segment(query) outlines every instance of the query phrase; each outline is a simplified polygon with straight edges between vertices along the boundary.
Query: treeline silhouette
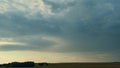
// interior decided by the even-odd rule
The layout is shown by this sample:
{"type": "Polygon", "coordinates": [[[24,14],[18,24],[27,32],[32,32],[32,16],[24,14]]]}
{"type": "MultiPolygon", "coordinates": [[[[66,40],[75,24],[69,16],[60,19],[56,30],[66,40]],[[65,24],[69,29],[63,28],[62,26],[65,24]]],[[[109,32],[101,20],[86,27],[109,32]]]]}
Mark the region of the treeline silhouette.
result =
{"type": "MultiPolygon", "coordinates": [[[[35,67],[35,65],[36,63],[30,61],[31,62],[14,62],[6,64],[1,64],[0,67],[35,67]]],[[[48,66],[48,63],[37,63],[39,66],[48,66]]]]}

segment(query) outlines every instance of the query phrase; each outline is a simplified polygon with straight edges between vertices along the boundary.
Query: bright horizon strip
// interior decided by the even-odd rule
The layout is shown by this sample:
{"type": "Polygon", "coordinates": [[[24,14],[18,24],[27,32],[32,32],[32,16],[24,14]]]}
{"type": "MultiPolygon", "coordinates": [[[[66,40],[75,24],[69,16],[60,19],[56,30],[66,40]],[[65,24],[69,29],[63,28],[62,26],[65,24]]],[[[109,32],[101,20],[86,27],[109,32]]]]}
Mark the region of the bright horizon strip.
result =
{"type": "Polygon", "coordinates": [[[68,55],[65,53],[57,53],[43,52],[28,51],[5,51],[7,52],[2,51],[0,52],[1,56],[0,55],[1,60],[0,64],[4,63],[17,62],[34,61],[32,62],[41,62],[56,63],[60,63],[69,62],[67,63],[72,62],[99,62],[97,61],[101,62],[105,62],[109,60],[104,60],[103,58],[103,60],[95,58],[94,59],[92,58],[86,58],[84,54],[84,56],[74,56],[74,54],[72,55],[73,54],[68,54],[68,55]]]}

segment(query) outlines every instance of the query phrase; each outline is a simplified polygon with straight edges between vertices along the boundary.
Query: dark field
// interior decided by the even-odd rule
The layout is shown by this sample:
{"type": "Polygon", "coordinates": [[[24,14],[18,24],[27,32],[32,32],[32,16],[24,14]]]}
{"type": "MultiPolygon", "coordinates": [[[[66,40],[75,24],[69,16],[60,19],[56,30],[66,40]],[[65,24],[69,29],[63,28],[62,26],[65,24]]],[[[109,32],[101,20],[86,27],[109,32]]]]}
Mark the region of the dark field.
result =
{"type": "MultiPolygon", "coordinates": [[[[120,68],[120,63],[60,63],[58,64],[50,64],[47,66],[38,66],[37,63],[35,67],[19,67],[22,68],[120,68]]],[[[8,67],[11,68],[17,68],[15,67],[8,67]]]]}
{"type": "Polygon", "coordinates": [[[38,68],[120,68],[120,64],[110,63],[67,63],[69,64],[65,63],[67,64],[51,64],[47,66],[43,67],[35,67],[38,68]]]}

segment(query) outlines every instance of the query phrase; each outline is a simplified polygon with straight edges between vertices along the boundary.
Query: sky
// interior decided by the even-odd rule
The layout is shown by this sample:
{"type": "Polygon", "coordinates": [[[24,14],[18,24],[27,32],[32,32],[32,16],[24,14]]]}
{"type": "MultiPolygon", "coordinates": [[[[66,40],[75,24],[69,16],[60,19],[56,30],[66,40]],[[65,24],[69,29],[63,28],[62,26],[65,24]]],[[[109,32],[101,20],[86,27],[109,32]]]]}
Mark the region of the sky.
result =
{"type": "Polygon", "coordinates": [[[46,62],[54,63],[65,62],[116,62],[120,61],[120,53],[119,55],[120,49],[120,12],[119,14],[120,9],[119,4],[120,0],[0,0],[0,59],[1,63],[5,63],[17,61],[21,62],[25,61],[46,62]]]}

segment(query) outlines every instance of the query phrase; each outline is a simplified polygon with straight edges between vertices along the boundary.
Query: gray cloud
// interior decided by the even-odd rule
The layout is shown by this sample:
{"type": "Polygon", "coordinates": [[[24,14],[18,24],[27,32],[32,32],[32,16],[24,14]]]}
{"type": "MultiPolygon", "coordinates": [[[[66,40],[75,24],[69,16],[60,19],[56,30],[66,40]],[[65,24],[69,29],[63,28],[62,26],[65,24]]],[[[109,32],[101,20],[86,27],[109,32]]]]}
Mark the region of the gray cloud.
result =
{"type": "Polygon", "coordinates": [[[57,13],[62,11],[66,9],[75,5],[76,4],[75,1],[69,0],[64,1],[60,1],[56,2],[55,0],[51,0],[47,1],[49,0],[44,0],[45,4],[50,5],[52,10],[52,12],[53,12],[57,13]]]}
{"type": "Polygon", "coordinates": [[[4,45],[6,46],[1,46],[0,49],[2,51],[15,51],[16,50],[18,51],[21,50],[19,51],[24,50],[32,50],[34,48],[26,46],[21,46],[9,45],[4,45]]]}
{"type": "MultiPolygon", "coordinates": [[[[80,52],[89,51],[96,52],[94,51],[107,52],[114,52],[119,51],[120,45],[119,39],[120,41],[120,21],[119,16],[120,18],[119,9],[120,11],[118,0],[115,1],[111,0],[99,0],[101,1],[95,0],[77,0],[70,2],[62,4],[62,3],[57,4],[54,2],[45,0],[45,4],[50,5],[53,7],[51,9],[53,13],[54,11],[56,15],[52,15],[48,18],[43,18],[41,15],[39,16],[40,13],[36,13],[39,15],[33,19],[25,17],[22,12],[19,15],[19,12],[15,14],[14,13],[8,14],[10,13],[1,14],[0,17],[0,33],[1,31],[0,37],[14,37],[20,42],[25,42],[30,44],[29,47],[24,48],[22,49],[22,46],[17,47],[17,46],[9,50],[11,50],[24,50],[36,50],[43,51],[47,49],[49,50],[47,51],[66,52],[80,52]],[[55,41],[45,40],[41,39],[41,37],[34,37],[35,36],[40,36],[38,35],[45,36],[57,37],[64,39],[66,43],[66,45],[64,44],[60,45],[64,47],[61,48],[59,47],[56,48],[58,49],[52,48],[56,43],[55,41]],[[63,11],[64,10],[69,10],[69,11],[64,13],[63,16],[59,16],[56,14],[63,11]],[[29,35],[34,36],[32,37],[27,39],[23,38],[17,38],[18,36],[21,37],[30,36],[29,35]],[[51,48],[50,50],[48,49],[51,48]]],[[[5,46],[1,48],[8,50],[10,49],[9,48],[9,46],[5,46]]]]}

